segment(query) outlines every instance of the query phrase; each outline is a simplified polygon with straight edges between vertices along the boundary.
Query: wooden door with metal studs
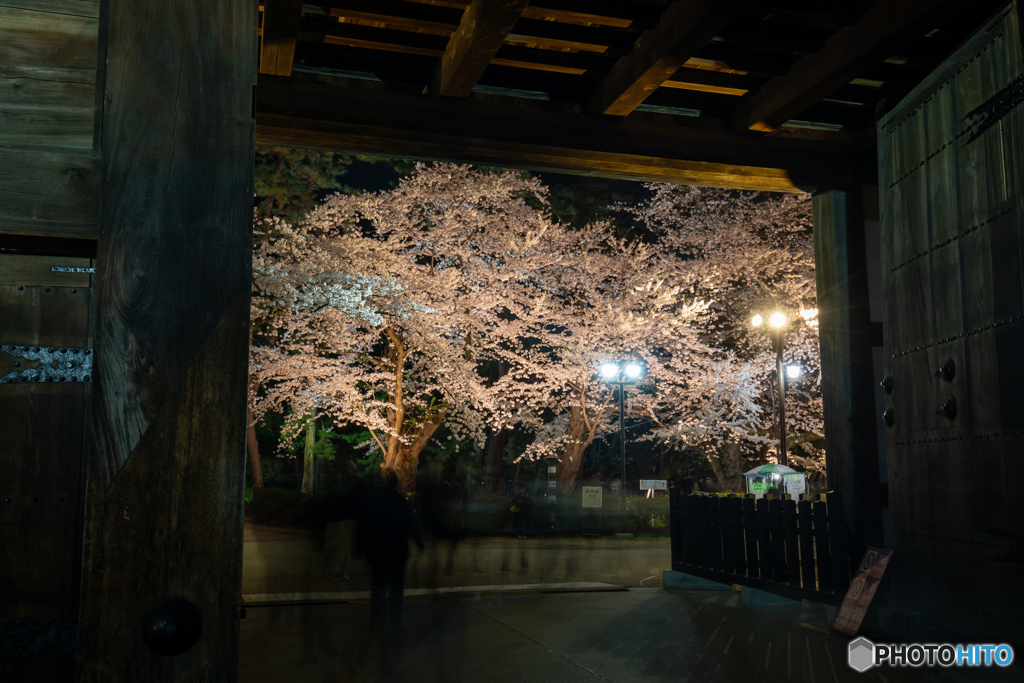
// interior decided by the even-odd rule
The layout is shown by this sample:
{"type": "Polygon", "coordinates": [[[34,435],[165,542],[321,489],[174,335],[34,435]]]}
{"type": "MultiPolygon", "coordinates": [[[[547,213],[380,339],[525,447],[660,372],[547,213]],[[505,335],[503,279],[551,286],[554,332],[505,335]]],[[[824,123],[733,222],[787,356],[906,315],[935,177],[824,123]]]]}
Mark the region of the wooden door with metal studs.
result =
{"type": "Polygon", "coordinates": [[[0,579],[5,587],[0,593],[0,680],[35,681],[73,681],[76,645],[85,480],[92,371],[92,284],[95,262],[87,258],[0,254],[0,491],[0,579]]]}

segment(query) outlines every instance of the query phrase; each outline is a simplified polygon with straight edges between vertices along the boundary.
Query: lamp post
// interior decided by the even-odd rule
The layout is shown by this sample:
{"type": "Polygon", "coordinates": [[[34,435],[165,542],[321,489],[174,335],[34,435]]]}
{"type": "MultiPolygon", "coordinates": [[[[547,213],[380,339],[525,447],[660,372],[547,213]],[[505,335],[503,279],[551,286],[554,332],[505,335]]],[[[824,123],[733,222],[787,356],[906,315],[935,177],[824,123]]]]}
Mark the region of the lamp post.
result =
{"type": "Polygon", "coordinates": [[[616,385],[618,389],[620,428],[620,449],[621,471],[620,481],[621,507],[621,533],[627,533],[626,520],[626,469],[624,415],[624,385],[634,383],[640,379],[643,373],[643,367],[635,362],[630,362],[623,365],[615,362],[610,362],[601,366],[601,376],[606,383],[616,385]]]}
{"type": "MultiPolygon", "coordinates": [[[[786,331],[787,321],[785,315],[779,312],[775,312],[770,317],[768,327],[773,349],[776,353],[777,367],[775,373],[778,379],[778,425],[779,447],[779,464],[788,465],[785,411],[786,378],[795,379],[799,377],[802,371],[799,365],[784,366],[783,356],[786,342],[786,331]]],[[[754,327],[761,327],[764,321],[761,315],[757,314],[753,318],[751,322],[754,327]]]]}

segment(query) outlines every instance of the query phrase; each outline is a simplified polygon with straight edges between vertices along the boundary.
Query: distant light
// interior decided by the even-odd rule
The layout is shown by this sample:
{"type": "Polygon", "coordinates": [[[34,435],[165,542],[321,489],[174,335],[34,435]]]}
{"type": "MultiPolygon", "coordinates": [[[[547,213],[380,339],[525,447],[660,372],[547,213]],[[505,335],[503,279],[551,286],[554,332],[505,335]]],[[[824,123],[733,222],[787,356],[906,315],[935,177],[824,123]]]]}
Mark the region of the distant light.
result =
{"type": "Polygon", "coordinates": [[[760,326],[762,323],[762,319],[761,315],[758,314],[753,317],[752,322],[752,326],[756,327],[760,326]]]}
{"type": "Polygon", "coordinates": [[[613,363],[608,363],[601,366],[600,370],[601,374],[604,379],[614,379],[619,373],[619,366],[613,363]]]}
{"type": "Polygon", "coordinates": [[[632,379],[636,379],[640,377],[644,369],[639,365],[635,363],[629,363],[625,368],[625,372],[628,377],[632,379]]]}
{"type": "Polygon", "coordinates": [[[780,327],[785,326],[786,320],[785,316],[781,313],[775,313],[770,317],[770,322],[773,327],[780,327]]]}
{"type": "Polygon", "coordinates": [[[802,374],[802,367],[798,365],[788,365],[786,368],[786,374],[788,378],[793,379],[799,378],[802,374]]]}

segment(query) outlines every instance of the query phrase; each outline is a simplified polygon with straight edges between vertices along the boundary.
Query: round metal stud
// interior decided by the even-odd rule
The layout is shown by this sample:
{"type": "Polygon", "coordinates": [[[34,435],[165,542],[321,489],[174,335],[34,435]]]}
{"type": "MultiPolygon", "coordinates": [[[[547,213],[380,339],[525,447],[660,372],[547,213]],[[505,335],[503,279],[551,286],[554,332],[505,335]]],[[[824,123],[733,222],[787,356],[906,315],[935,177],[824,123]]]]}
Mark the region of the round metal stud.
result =
{"type": "Polygon", "coordinates": [[[882,415],[883,420],[888,427],[893,427],[895,420],[895,415],[894,411],[892,407],[887,407],[882,415]]]}
{"type": "Polygon", "coordinates": [[[953,396],[949,396],[939,410],[947,419],[952,420],[956,418],[958,410],[957,405],[957,399],[953,396]]]}
{"type": "Polygon", "coordinates": [[[150,610],[144,617],[142,627],[142,637],[147,646],[155,653],[165,656],[172,656],[180,654],[191,648],[198,640],[202,631],[202,617],[197,607],[192,603],[183,599],[164,600],[150,610]]]}
{"type": "Polygon", "coordinates": [[[938,373],[941,378],[946,381],[952,381],[954,378],[956,369],[954,360],[950,358],[943,363],[938,370],[938,373]]]}
{"type": "Polygon", "coordinates": [[[886,394],[892,394],[894,385],[894,381],[891,374],[887,374],[880,383],[880,385],[884,390],[886,394]]]}

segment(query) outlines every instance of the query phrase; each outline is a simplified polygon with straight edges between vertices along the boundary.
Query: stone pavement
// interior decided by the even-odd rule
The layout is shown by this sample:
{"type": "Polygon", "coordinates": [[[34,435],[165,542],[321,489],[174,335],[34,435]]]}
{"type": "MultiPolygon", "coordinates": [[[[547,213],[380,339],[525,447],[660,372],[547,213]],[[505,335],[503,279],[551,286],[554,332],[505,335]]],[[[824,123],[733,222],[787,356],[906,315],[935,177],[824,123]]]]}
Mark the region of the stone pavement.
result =
{"type": "Polygon", "coordinates": [[[348,604],[250,608],[241,624],[239,680],[248,683],[291,681],[335,682],[350,681],[531,683],[543,681],[564,683],[610,681],[614,682],[773,683],[979,683],[1024,680],[1019,670],[971,669],[873,669],[861,675],[846,666],[847,637],[827,631],[821,611],[797,603],[766,607],[742,606],[735,592],[666,591],[658,588],[636,588],[623,592],[505,595],[407,601],[404,622],[404,643],[399,650],[369,633],[367,604],[348,604]]]}

